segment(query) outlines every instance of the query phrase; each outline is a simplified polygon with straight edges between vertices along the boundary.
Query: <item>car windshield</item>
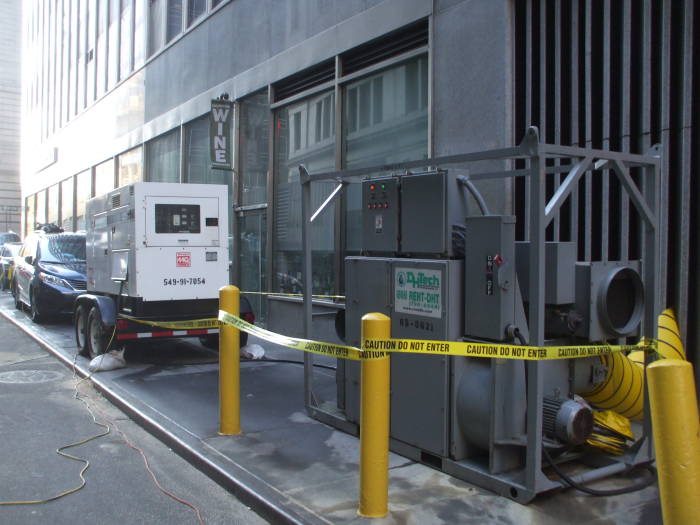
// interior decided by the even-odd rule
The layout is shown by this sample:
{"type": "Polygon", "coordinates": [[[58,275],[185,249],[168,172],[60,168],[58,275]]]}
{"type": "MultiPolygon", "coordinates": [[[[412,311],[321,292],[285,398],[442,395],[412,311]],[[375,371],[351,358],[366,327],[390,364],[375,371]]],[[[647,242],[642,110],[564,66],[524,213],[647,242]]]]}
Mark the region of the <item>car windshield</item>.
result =
{"type": "Polygon", "coordinates": [[[86,257],[86,240],[84,236],[78,235],[57,235],[55,236],[49,236],[41,240],[41,261],[51,263],[61,263],[84,262],[86,257]]]}

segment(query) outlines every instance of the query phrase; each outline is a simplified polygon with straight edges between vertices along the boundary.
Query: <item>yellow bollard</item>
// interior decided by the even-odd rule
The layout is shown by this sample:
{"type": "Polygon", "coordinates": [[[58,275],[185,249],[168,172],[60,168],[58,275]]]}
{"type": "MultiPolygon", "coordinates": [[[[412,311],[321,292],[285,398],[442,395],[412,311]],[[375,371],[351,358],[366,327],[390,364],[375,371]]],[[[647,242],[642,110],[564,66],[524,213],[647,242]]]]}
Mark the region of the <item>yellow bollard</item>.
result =
{"type": "MultiPolygon", "coordinates": [[[[223,435],[237,435],[241,433],[240,418],[240,335],[238,329],[229,325],[221,324],[219,340],[219,361],[220,367],[219,376],[220,424],[219,433],[223,435]]],[[[240,316],[240,292],[236,286],[228,285],[219,289],[219,308],[235,316],[240,316]]]]}
{"type": "Polygon", "coordinates": [[[663,519],[665,525],[675,525],[695,523],[700,515],[700,426],[692,365],[685,361],[666,359],[652,363],[647,368],[650,404],[663,519]]]}
{"type": "MultiPolygon", "coordinates": [[[[390,375],[390,360],[387,352],[382,358],[363,360],[361,364],[360,463],[360,500],[358,514],[363,517],[374,518],[386,516],[388,509],[388,462],[390,402],[389,397],[390,375]]],[[[382,314],[370,313],[362,317],[362,339],[371,338],[390,339],[390,318],[382,314]]]]}

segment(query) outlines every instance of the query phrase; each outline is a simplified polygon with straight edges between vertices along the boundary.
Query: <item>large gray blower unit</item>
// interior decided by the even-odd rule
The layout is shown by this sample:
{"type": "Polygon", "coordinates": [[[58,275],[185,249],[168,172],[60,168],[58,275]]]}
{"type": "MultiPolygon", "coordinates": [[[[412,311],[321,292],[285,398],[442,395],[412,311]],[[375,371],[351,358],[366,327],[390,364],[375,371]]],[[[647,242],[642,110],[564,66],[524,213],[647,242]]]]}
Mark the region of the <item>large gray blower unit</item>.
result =
{"type": "MultiPolygon", "coordinates": [[[[653,189],[658,180],[659,158],[539,144],[536,129],[530,128],[523,143],[514,148],[395,165],[387,175],[377,177],[378,167],[310,176],[301,169],[307,228],[310,183],[336,180],[340,188],[355,181],[362,185],[362,253],[345,260],[345,334],[347,343],[359,347],[361,316],[378,311],[390,316],[392,337],[423,340],[474,341],[540,346],[629,341],[638,336],[655,337],[659,285],[657,203],[653,189]],[[599,260],[592,260],[590,246],[596,234],[578,227],[579,219],[593,212],[590,195],[581,198],[578,189],[586,178],[600,176],[604,172],[617,177],[628,201],[639,213],[637,259],[611,260],[606,246],[599,260]],[[524,177],[527,197],[514,214],[493,214],[472,182],[487,178],[503,180],[524,177]],[[518,160],[525,168],[478,173],[483,161],[518,160]],[[649,175],[645,194],[633,182],[630,169],[649,175]],[[446,169],[451,164],[461,165],[459,170],[446,169]]],[[[576,481],[591,481],[652,460],[648,418],[635,425],[639,437],[623,457],[611,457],[582,446],[593,429],[592,409],[584,396],[605,381],[615,381],[605,360],[598,357],[535,362],[428,355],[391,355],[391,448],[396,452],[524,503],[563,484],[544,475],[541,451],[546,448],[562,462],[577,460],[592,467],[574,477],[576,481]]],[[[313,382],[307,377],[307,409],[315,417],[352,433],[359,429],[359,363],[343,362],[337,367],[338,400],[332,409],[311,391],[313,382]]],[[[306,235],[305,271],[311,274],[310,245],[306,235]]],[[[614,252],[630,255],[629,246],[614,252]]],[[[305,328],[310,337],[310,310],[305,328]]],[[[307,376],[313,373],[307,356],[307,376]]],[[[629,236],[618,235],[620,244],[629,236]]]]}

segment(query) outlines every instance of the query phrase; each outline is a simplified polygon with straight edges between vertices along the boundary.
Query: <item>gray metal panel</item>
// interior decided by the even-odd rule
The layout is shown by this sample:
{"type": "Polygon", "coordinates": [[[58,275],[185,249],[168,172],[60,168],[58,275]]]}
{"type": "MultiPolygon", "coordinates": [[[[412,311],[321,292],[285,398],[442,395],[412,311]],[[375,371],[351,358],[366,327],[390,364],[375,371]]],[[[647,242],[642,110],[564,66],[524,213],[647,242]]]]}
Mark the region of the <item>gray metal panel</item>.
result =
{"type": "Polygon", "coordinates": [[[515,323],[515,216],[495,216],[471,217],[466,219],[465,280],[465,332],[467,336],[501,341],[506,339],[506,326],[515,323]]]}
{"type": "MultiPolygon", "coordinates": [[[[545,284],[544,295],[546,304],[554,305],[573,304],[575,295],[575,288],[573,276],[576,261],[577,247],[575,242],[546,242],[545,247],[545,284]]],[[[529,298],[529,278],[530,242],[515,242],[515,249],[517,274],[520,285],[523,301],[527,302],[529,298]]]]}

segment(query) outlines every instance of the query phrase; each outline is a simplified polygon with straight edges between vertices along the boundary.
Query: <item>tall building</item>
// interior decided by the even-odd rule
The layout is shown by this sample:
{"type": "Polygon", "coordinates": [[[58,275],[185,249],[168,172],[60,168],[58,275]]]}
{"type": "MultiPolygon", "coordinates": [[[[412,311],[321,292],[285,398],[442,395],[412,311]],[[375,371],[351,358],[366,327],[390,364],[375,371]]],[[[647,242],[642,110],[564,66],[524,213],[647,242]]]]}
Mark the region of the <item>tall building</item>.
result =
{"type": "Polygon", "coordinates": [[[0,67],[0,231],[11,231],[20,232],[21,217],[20,208],[21,204],[20,185],[20,131],[21,109],[21,42],[22,38],[21,25],[22,6],[20,0],[0,0],[0,67]]]}
{"type": "MultiPolygon", "coordinates": [[[[311,172],[369,166],[507,146],[520,142],[528,125],[536,125],[547,142],[641,153],[659,141],[664,146],[663,249],[662,303],[677,309],[690,348],[698,347],[698,285],[688,279],[692,261],[698,257],[698,180],[690,175],[697,167],[699,85],[697,46],[700,16],[692,0],[597,1],[593,0],[166,0],[26,0],[25,5],[25,126],[22,188],[25,232],[38,222],[58,222],[68,229],[84,228],[86,199],[135,180],[219,183],[229,184],[231,200],[233,281],[248,291],[299,292],[301,276],[300,189],[297,166],[304,163],[311,172]],[[211,169],[208,150],[210,101],[224,92],[234,101],[234,173],[211,169]]],[[[359,193],[353,188],[312,226],[315,293],[343,295],[343,257],[359,252],[359,193]]],[[[606,231],[588,246],[579,238],[580,251],[593,259],[609,256],[605,241],[631,234],[616,216],[618,187],[593,186],[587,197],[596,210],[592,226],[606,231]]],[[[526,192],[517,180],[479,185],[492,211],[515,213],[526,192]]],[[[278,301],[255,299],[259,315],[274,328],[278,301]]],[[[314,204],[321,203],[331,189],[319,184],[313,193],[314,204]]]]}

